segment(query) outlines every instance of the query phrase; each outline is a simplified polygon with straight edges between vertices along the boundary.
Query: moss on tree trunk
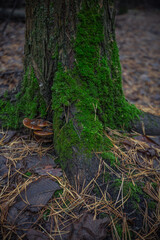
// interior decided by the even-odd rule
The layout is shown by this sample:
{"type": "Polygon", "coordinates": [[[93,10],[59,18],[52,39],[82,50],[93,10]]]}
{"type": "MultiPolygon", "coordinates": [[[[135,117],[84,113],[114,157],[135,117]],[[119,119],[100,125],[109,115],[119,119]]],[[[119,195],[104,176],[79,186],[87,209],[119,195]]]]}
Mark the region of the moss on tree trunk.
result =
{"type": "Polygon", "coordinates": [[[66,171],[68,176],[74,181],[74,175],[79,177],[80,181],[87,178],[87,183],[94,175],[98,168],[99,163],[98,152],[105,153],[111,146],[109,141],[105,136],[103,132],[107,127],[116,128],[129,126],[131,119],[133,119],[138,115],[139,111],[125,100],[122,89],[121,70],[119,59],[118,50],[116,43],[114,31],[114,10],[111,5],[102,6],[96,1],[83,1],[77,16],[76,38],[72,40],[72,47],[74,54],[74,67],[67,66],[60,62],[57,70],[55,76],[52,89],[52,106],[54,113],[53,119],[54,127],[54,131],[55,147],[59,155],[60,162],[66,171]]]}
{"type": "Polygon", "coordinates": [[[16,122],[22,114],[26,117],[34,117],[39,114],[45,116],[44,106],[49,108],[48,116],[53,116],[54,140],[55,148],[59,157],[59,161],[62,166],[73,183],[75,177],[80,179],[81,185],[84,179],[88,182],[95,174],[98,168],[99,162],[99,153],[105,153],[110,148],[111,144],[104,134],[104,130],[108,127],[112,128],[129,127],[131,120],[138,116],[139,112],[135,107],[127,102],[124,97],[122,87],[121,70],[114,29],[115,8],[112,1],[84,0],[79,1],[71,0],[66,1],[62,0],[50,1],[26,0],[26,33],[25,56],[25,70],[26,74],[24,80],[25,83],[16,106],[17,111],[16,122]],[[17,107],[23,99],[25,95],[28,100],[31,107],[25,106],[23,111],[17,107]]]}

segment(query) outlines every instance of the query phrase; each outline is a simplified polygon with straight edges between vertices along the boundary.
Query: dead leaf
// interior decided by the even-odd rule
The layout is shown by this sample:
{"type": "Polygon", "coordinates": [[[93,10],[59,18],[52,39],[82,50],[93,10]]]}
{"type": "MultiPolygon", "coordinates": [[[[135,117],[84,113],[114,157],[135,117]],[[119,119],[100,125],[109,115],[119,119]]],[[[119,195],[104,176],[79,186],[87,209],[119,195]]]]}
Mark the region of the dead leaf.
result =
{"type": "Polygon", "coordinates": [[[98,219],[94,220],[94,216],[93,215],[89,213],[85,213],[80,219],[73,223],[72,228],[72,230],[68,239],[73,240],[81,240],[85,239],[90,240],[101,240],[106,239],[107,235],[107,226],[110,222],[109,216],[102,219],[98,219]]]}
{"type": "Polygon", "coordinates": [[[60,168],[53,168],[53,166],[52,165],[48,165],[48,166],[43,167],[45,168],[40,168],[40,167],[35,169],[34,172],[40,175],[45,175],[43,176],[47,175],[46,176],[49,174],[51,174],[51,175],[59,177],[62,176],[62,169],[60,168]]]}

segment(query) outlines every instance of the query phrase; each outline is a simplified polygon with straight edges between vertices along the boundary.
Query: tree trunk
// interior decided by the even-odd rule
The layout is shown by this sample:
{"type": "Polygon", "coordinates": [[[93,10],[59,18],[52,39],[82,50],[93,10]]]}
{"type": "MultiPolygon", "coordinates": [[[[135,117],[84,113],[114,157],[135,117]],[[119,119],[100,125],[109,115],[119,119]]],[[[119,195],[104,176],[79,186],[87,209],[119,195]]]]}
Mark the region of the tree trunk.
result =
{"type": "Polygon", "coordinates": [[[18,102],[16,110],[15,119],[19,118],[21,115],[32,118],[40,115],[49,119],[53,117],[54,139],[55,150],[57,151],[60,163],[72,183],[74,183],[76,177],[79,181],[81,186],[85,179],[87,184],[95,175],[98,169],[100,157],[105,158],[105,152],[110,148],[111,144],[104,134],[104,130],[108,127],[112,128],[129,127],[131,120],[135,118],[140,112],[125,100],[122,89],[121,70],[114,29],[115,13],[115,8],[112,0],[107,1],[99,0],[47,0],[43,1],[35,0],[26,0],[26,32],[25,55],[25,74],[21,91],[18,96],[18,102]]]}

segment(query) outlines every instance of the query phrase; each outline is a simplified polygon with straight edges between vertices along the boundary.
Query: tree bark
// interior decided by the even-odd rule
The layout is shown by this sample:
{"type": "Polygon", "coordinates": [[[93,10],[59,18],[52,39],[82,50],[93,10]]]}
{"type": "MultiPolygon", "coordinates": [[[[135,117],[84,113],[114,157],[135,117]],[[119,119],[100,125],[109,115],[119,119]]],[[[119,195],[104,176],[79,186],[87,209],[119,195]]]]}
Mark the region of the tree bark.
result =
{"type": "MultiPolygon", "coordinates": [[[[55,147],[59,156],[61,164],[72,183],[75,181],[75,177],[79,179],[81,186],[85,178],[88,183],[97,172],[99,164],[99,159],[94,152],[95,150],[99,151],[100,142],[106,144],[103,136],[100,140],[95,136],[102,133],[105,109],[106,105],[103,97],[109,98],[113,93],[123,99],[121,80],[121,75],[118,54],[116,56],[116,49],[115,41],[114,26],[115,10],[112,1],[92,1],[82,0],[77,1],[73,0],[41,1],[36,0],[32,1],[28,0],[26,3],[26,33],[25,56],[25,69],[33,67],[35,76],[37,78],[41,94],[44,98],[47,106],[52,106],[53,110],[54,138],[55,147]],[[74,77],[78,79],[71,84],[77,84],[80,89],[83,82],[87,85],[81,89],[81,93],[77,90],[77,100],[75,96],[66,96],[67,94],[71,95],[75,95],[76,89],[67,90],[72,87],[68,81],[72,81],[74,77]],[[98,88],[97,95],[94,100],[93,91],[84,97],[82,91],[87,91],[87,88],[98,88]],[[104,77],[99,84],[96,78],[94,83],[90,79],[97,70],[100,78],[104,77]],[[87,107],[92,108],[87,115],[91,114],[94,118],[90,119],[84,115],[87,111],[87,107]],[[85,102],[83,104],[89,106],[83,107],[78,107],[77,101],[85,102]],[[91,127],[96,128],[96,123],[99,127],[95,132],[91,134],[87,131],[92,131],[91,127]],[[89,60],[87,62],[87,57],[95,58],[99,63],[89,60]],[[97,104],[101,104],[101,113],[98,114],[97,104]],[[106,95],[100,84],[106,84],[106,95]],[[69,85],[64,87],[65,94],[63,96],[61,90],[64,84],[69,85]],[[108,62],[107,66],[101,62],[102,57],[106,59],[102,61],[108,62]],[[89,97],[93,103],[87,103],[87,97],[89,97]],[[87,14],[90,14],[91,18],[87,18],[87,14]],[[62,85],[59,83],[63,77],[62,85]],[[90,71],[90,76],[85,72],[90,71]],[[94,37],[98,39],[94,43],[94,37]],[[89,51],[88,57],[85,51],[89,51]],[[61,79],[57,79],[58,73],[61,79]],[[66,102],[60,98],[66,98],[66,102]],[[109,92],[110,87],[114,89],[109,92]],[[88,128],[85,133],[84,128],[88,128]],[[115,60],[115,66],[112,65],[115,60]],[[83,111],[82,115],[78,113],[83,111]],[[97,25],[96,21],[98,21],[99,26],[97,25]],[[108,73],[105,68],[108,68],[108,73]],[[101,97],[101,100],[96,99],[101,97]],[[85,127],[85,122],[88,122],[85,127]]],[[[115,101],[111,100],[108,106],[110,113],[109,119],[113,116],[115,101]]]]}

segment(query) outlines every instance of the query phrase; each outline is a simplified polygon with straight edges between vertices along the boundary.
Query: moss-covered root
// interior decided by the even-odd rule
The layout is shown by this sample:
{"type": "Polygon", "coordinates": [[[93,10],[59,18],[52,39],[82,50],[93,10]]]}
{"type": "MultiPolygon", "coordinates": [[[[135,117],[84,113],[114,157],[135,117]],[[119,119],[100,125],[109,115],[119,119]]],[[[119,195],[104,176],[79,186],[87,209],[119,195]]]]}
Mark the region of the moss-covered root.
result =
{"type": "Polygon", "coordinates": [[[139,118],[131,122],[131,129],[132,129],[139,133],[154,136],[160,136],[160,116],[156,116],[152,114],[143,112],[139,117],[139,118]]]}

